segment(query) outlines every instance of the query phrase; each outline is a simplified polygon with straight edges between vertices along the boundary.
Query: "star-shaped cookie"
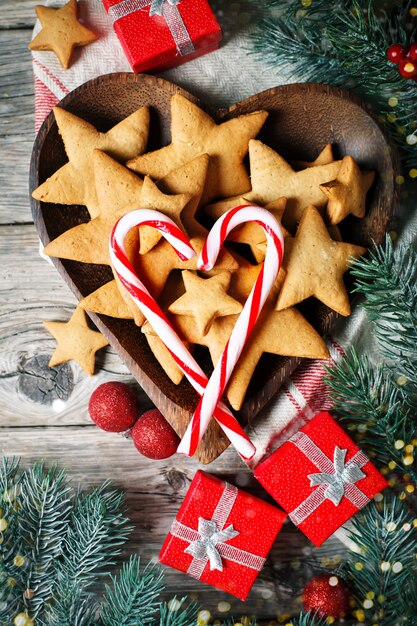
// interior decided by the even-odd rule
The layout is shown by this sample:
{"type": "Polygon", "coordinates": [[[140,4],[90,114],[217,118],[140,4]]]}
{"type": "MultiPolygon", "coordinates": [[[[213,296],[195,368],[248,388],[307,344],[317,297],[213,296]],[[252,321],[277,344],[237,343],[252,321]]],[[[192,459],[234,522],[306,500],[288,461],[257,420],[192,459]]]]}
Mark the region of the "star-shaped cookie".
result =
{"type": "Polygon", "coordinates": [[[118,285],[115,280],[111,280],[98,289],[79,301],[78,306],[84,310],[94,312],[103,315],[120,319],[133,319],[134,315],[121,294],[118,285]]]}
{"type": "MultiPolygon", "coordinates": [[[[140,203],[141,208],[158,210],[173,220],[184,233],[185,229],[181,219],[181,213],[192,197],[190,193],[185,193],[173,195],[164,194],[151,179],[149,176],[145,176],[140,203]]],[[[139,234],[140,246],[139,250],[140,254],[145,254],[151,250],[162,238],[162,234],[154,228],[145,225],[139,227],[139,234]]]]}
{"type": "MultiPolygon", "coordinates": [[[[294,231],[305,207],[311,203],[320,208],[326,204],[326,196],[320,188],[321,184],[337,176],[342,162],[336,161],[323,165],[309,167],[300,171],[295,171],[276,151],[257,140],[250,140],[249,145],[249,153],[252,190],[244,194],[245,199],[263,206],[281,197],[287,197],[287,205],[282,219],[283,223],[290,231],[294,231]]],[[[225,201],[213,204],[206,208],[207,213],[216,219],[236,204],[237,198],[230,198],[225,201]]]]}
{"type": "Polygon", "coordinates": [[[351,156],[346,156],[343,160],[337,177],[333,180],[324,184],[319,187],[328,198],[327,213],[330,224],[334,225],[339,223],[346,217],[351,214],[359,218],[364,218],[366,209],[366,195],[373,182],[375,175],[374,171],[366,171],[362,173],[354,160],[351,156]]]}
{"type": "MultiPolygon", "coordinates": [[[[237,364],[226,389],[226,395],[234,409],[239,410],[243,403],[247,388],[257,365],[263,353],[267,353],[285,356],[295,356],[307,358],[329,358],[328,350],[323,340],[297,309],[293,308],[277,312],[274,308],[274,301],[286,272],[281,272],[276,282],[237,364]]],[[[214,366],[220,357],[236,322],[237,314],[215,319],[208,333],[204,337],[200,334],[194,319],[190,317],[174,316],[172,320],[180,335],[187,341],[208,347],[214,366]]],[[[262,265],[251,266],[243,264],[233,273],[230,294],[244,302],[249,294],[262,265]]]]}
{"type": "MultiPolygon", "coordinates": [[[[264,260],[266,251],[266,239],[265,234],[261,226],[254,222],[248,222],[242,226],[232,231],[228,240],[248,244],[256,262],[259,263],[264,260]]],[[[276,219],[280,224],[286,205],[286,198],[278,198],[278,199],[265,205],[265,207],[276,219]]],[[[237,204],[247,205],[251,204],[246,198],[242,197],[237,204]]],[[[283,228],[284,237],[290,234],[283,228]]]]}
{"type": "MultiPolygon", "coordinates": [[[[89,222],[80,224],[66,231],[47,245],[44,250],[46,255],[79,261],[84,263],[103,264],[110,265],[109,248],[109,238],[113,227],[118,218],[141,205],[143,182],[138,176],[101,151],[93,149],[92,162],[100,214],[89,222]]],[[[137,233],[134,233],[134,240],[137,241],[137,233]]],[[[148,186],[154,185],[150,180],[148,186]]]]}
{"type": "Polygon", "coordinates": [[[42,29],[28,45],[29,49],[33,51],[54,51],[64,69],[68,69],[73,51],[76,47],[83,46],[89,44],[97,39],[97,35],[78,21],[78,11],[77,0],[69,0],[65,5],[60,8],[56,9],[39,5],[35,7],[36,14],[42,25],[42,29]]]}
{"type": "Polygon", "coordinates": [[[149,111],[147,107],[141,108],[124,119],[106,133],[99,132],[94,126],[69,112],[56,106],[54,110],[55,117],[65,148],[69,161],[38,187],[32,194],[35,199],[45,202],[74,205],[86,205],[92,218],[96,217],[101,212],[98,204],[93,167],[93,150],[98,149],[104,152],[119,162],[123,162],[145,150],[148,136],[149,122],[149,111]]]}
{"type": "Polygon", "coordinates": [[[186,292],[181,297],[173,302],[168,308],[169,311],[177,315],[186,315],[191,316],[195,319],[197,327],[200,333],[205,336],[209,330],[213,321],[219,317],[240,313],[242,309],[242,304],[227,294],[230,285],[231,275],[229,271],[221,272],[209,278],[202,278],[195,274],[189,271],[183,271],[182,275],[186,292]]]}
{"type": "Polygon", "coordinates": [[[108,345],[108,342],[100,333],[89,328],[85,311],[78,306],[68,322],[54,322],[46,321],[43,323],[45,327],[56,339],[58,344],[49,362],[50,367],[72,360],[76,361],[88,375],[94,375],[95,354],[98,350],[108,345]]]}
{"type": "Polygon", "coordinates": [[[276,307],[279,311],[286,309],[312,296],[318,299],[332,309],[345,316],[350,315],[350,308],[349,297],[342,277],[349,267],[349,261],[352,257],[357,258],[366,252],[365,248],[352,244],[333,241],[318,210],[313,206],[309,206],[305,210],[301,219],[295,238],[291,243],[290,254],[286,261],[286,277],[282,288],[279,294],[276,307]]]}
{"type": "Polygon", "coordinates": [[[312,162],[306,161],[296,161],[296,165],[300,168],[314,167],[320,165],[326,165],[334,161],[332,144],[327,144],[318,155],[315,160],[311,161],[312,162]]]}
{"type": "Polygon", "coordinates": [[[250,187],[249,179],[243,161],[247,152],[248,141],[257,135],[268,115],[266,111],[259,111],[240,116],[217,125],[209,115],[182,95],[176,94],[171,98],[171,144],[165,147],[130,160],[126,166],[140,174],[150,176],[154,179],[159,179],[184,163],[203,153],[208,153],[210,160],[206,183],[201,202],[203,204],[217,197],[225,197],[246,192],[250,187]]]}

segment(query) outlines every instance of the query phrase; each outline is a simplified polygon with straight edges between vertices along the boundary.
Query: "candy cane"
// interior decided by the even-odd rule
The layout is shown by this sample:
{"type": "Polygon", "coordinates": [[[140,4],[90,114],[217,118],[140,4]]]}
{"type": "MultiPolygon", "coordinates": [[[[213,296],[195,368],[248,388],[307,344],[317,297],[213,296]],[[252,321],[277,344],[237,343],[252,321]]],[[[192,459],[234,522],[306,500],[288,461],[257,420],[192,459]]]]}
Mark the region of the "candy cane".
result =
{"type": "Polygon", "coordinates": [[[231,209],[216,221],[209,234],[197,263],[197,267],[202,270],[209,270],[213,268],[224,242],[230,231],[239,225],[249,222],[256,222],[264,229],[267,241],[267,248],[264,263],[244,307],[237,320],[230,337],[218,362],[215,367],[186,432],[177,451],[190,456],[194,454],[204,434],[212,416],[215,408],[227,385],[229,379],[275,281],[282,262],[284,243],[282,228],[269,211],[256,206],[249,206],[239,206],[231,209]]]}
{"type": "MultiPolygon", "coordinates": [[[[170,218],[157,211],[145,209],[139,209],[126,214],[115,224],[110,239],[110,255],[112,264],[121,282],[167,348],[174,359],[192,385],[200,395],[204,393],[208,380],[203,371],[183,343],[159,306],[136,274],[134,269],[126,255],[125,240],[128,233],[132,228],[144,225],[151,226],[159,230],[171,245],[182,260],[191,259],[196,254],[185,235],[170,218]]],[[[250,459],[255,452],[255,448],[243,429],[227,407],[220,401],[213,411],[214,417],[238,452],[245,459],[250,459]]]]}

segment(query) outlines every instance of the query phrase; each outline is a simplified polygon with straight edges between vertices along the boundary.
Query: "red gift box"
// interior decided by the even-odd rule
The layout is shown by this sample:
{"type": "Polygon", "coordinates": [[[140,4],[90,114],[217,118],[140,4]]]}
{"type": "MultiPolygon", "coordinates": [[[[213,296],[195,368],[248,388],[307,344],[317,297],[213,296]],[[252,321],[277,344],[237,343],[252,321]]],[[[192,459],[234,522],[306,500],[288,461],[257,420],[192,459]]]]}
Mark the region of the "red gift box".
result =
{"type": "Polygon", "coordinates": [[[263,486],[288,513],[291,520],[318,546],[322,543],[381,490],[387,486],[387,482],[365,455],[339,426],[327,412],[321,412],[266,460],[258,465],[255,471],[255,476],[263,486]]]}
{"type": "Polygon", "coordinates": [[[155,72],[170,68],[217,49],[222,36],[221,29],[213,13],[207,0],[102,0],[105,8],[114,21],[114,28],[134,72],[143,72],[151,69],[155,72]]]}
{"type": "Polygon", "coordinates": [[[161,550],[159,558],[160,562],[187,573],[201,581],[234,595],[242,600],[246,599],[278,533],[286,517],[285,513],[273,506],[203,471],[197,470],[186,496],[161,550]]]}

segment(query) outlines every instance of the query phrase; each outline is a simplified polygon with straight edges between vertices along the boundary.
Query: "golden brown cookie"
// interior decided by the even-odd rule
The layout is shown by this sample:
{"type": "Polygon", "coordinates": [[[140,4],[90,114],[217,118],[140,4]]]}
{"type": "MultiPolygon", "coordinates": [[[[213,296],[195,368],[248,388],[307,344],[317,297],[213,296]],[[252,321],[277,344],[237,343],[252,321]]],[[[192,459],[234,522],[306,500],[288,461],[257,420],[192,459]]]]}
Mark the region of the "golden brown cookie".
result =
{"type": "Polygon", "coordinates": [[[191,316],[195,319],[198,330],[203,336],[207,334],[214,320],[220,317],[239,313],[242,309],[242,304],[227,294],[230,284],[231,276],[230,272],[224,271],[217,274],[209,278],[202,278],[195,274],[189,271],[183,271],[182,273],[185,289],[185,293],[171,304],[168,309],[172,313],[179,315],[186,315],[191,316]]]}
{"type": "MultiPolygon", "coordinates": [[[[276,151],[257,140],[250,140],[249,145],[249,152],[252,190],[244,194],[245,199],[263,206],[281,197],[287,197],[287,204],[282,220],[283,224],[292,232],[295,228],[305,207],[310,204],[320,207],[324,207],[327,198],[319,186],[328,179],[336,177],[339,171],[341,162],[337,161],[324,165],[309,167],[300,171],[295,171],[276,151]]],[[[230,198],[225,201],[207,207],[207,211],[215,220],[229,209],[236,205],[237,198],[230,198]]]]}
{"type": "Polygon", "coordinates": [[[122,296],[115,280],[111,280],[81,300],[78,306],[85,310],[120,319],[133,319],[134,315],[122,296]]]}
{"type": "Polygon", "coordinates": [[[69,0],[65,5],[57,9],[39,5],[35,7],[36,14],[42,25],[42,29],[29,44],[28,48],[33,51],[53,51],[56,55],[64,69],[68,69],[73,51],[76,47],[84,46],[96,40],[98,36],[92,31],[78,21],[78,11],[77,0],[69,0]]]}
{"type": "Polygon", "coordinates": [[[324,184],[320,185],[320,188],[328,198],[327,213],[330,224],[334,225],[337,224],[351,214],[359,218],[364,218],[366,210],[366,195],[374,180],[375,173],[371,171],[361,172],[357,164],[351,156],[346,156],[343,160],[337,177],[333,180],[324,184]]]}
{"type": "Polygon", "coordinates": [[[201,154],[206,153],[210,156],[207,178],[202,200],[202,205],[216,197],[225,197],[246,192],[250,187],[249,179],[243,162],[248,146],[248,141],[257,135],[268,115],[266,111],[258,111],[232,119],[217,125],[209,115],[182,95],[176,94],[171,98],[171,145],[130,160],[126,165],[139,174],[151,176],[155,181],[165,176],[171,171],[201,154]]]}
{"type": "Polygon", "coordinates": [[[87,206],[92,219],[100,213],[97,197],[93,166],[93,150],[98,149],[104,152],[117,161],[123,162],[145,150],[148,136],[149,122],[149,111],[147,107],[141,108],[120,122],[106,133],[99,132],[96,128],[86,121],[59,107],[53,109],[58,127],[63,140],[67,156],[69,161],[38,187],[32,194],[34,198],[41,201],[62,204],[77,204],[87,206]]]}
{"type": "MultiPolygon", "coordinates": [[[[240,228],[233,230],[229,238],[232,241],[248,244],[257,263],[264,261],[266,250],[266,239],[264,231],[261,226],[254,222],[248,222],[240,228]]],[[[286,205],[286,198],[283,197],[276,200],[265,205],[265,207],[276,219],[280,224],[286,205]]],[[[251,204],[244,198],[242,198],[242,205],[247,204],[251,204]]],[[[289,236],[289,232],[283,227],[284,236],[289,236]]]]}
{"type": "MultiPolygon", "coordinates": [[[[153,209],[160,211],[173,220],[184,233],[185,229],[181,219],[181,213],[192,197],[190,193],[185,193],[173,195],[164,194],[151,179],[149,176],[145,176],[140,202],[137,208],[153,209]]],[[[139,235],[140,245],[139,250],[140,254],[145,254],[151,250],[162,238],[162,234],[157,229],[145,225],[139,227],[139,235]]]]}
{"type": "MultiPolygon", "coordinates": [[[[110,265],[109,248],[109,239],[113,226],[122,215],[141,206],[141,202],[143,182],[138,176],[101,151],[93,149],[92,158],[93,168],[97,191],[99,214],[89,222],[81,224],[65,232],[46,246],[44,252],[50,256],[75,260],[85,263],[102,264],[110,265]]],[[[128,235],[136,241],[138,237],[137,232],[128,235]]]]}
{"type": "Polygon", "coordinates": [[[89,328],[85,311],[78,306],[68,322],[55,322],[47,321],[43,322],[44,326],[54,337],[57,341],[57,346],[49,362],[50,367],[72,360],[76,361],[88,375],[94,375],[95,354],[98,350],[106,346],[109,343],[100,333],[89,328]]]}
{"type": "Polygon", "coordinates": [[[349,267],[349,261],[352,257],[357,258],[366,252],[365,248],[351,244],[333,241],[328,232],[321,216],[315,207],[310,206],[305,209],[298,228],[296,236],[292,243],[290,255],[286,262],[286,268],[287,274],[282,288],[279,294],[276,307],[279,311],[286,309],[312,296],[317,298],[332,309],[345,316],[350,315],[350,308],[349,297],[342,277],[349,267]]]}
{"type": "MultiPolygon", "coordinates": [[[[173,383],[179,385],[184,376],[184,374],[177,364],[163,342],[156,334],[149,322],[147,320],[143,325],[141,329],[145,335],[149,346],[153,354],[160,364],[162,368],[173,383]]],[[[184,343],[188,350],[192,351],[192,346],[185,342],[184,343]]]]}
{"type": "Polygon", "coordinates": [[[307,161],[296,161],[297,167],[302,168],[312,167],[320,165],[326,165],[330,163],[334,162],[334,160],[332,144],[326,144],[326,145],[319,154],[314,161],[309,162],[307,161]]]}

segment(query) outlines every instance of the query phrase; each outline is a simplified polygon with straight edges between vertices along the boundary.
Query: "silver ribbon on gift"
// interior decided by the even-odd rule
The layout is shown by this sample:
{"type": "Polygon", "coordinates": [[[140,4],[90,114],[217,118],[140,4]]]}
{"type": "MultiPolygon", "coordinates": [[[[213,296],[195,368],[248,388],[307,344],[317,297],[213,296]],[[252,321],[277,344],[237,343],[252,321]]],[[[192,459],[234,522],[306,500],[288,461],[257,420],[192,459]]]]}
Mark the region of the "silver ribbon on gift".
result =
{"type": "Polygon", "coordinates": [[[210,521],[199,516],[198,525],[198,531],[185,525],[175,519],[170,530],[172,535],[190,543],[183,551],[194,556],[187,573],[196,578],[200,578],[207,563],[210,562],[210,570],[223,570],[223,560],[225,559],[259,571],[261,570],[265,562],[264,558],[226,543],[240,534],[230,525],[224,528],[229,515],[234,505],[238,492],[237,488],[225,482],[225,487],[210,521]]]}
{"type": "Polygon", "coordinates": [[[337,507],[344,496],[359,509],[363,507],[369,502],[369,498],[354,484],[366,476],[361,469],[370,459],[360,450],[346,463],[345,461],[347,450],[336,447],[333,463],[305,433],[299,431],[289,441],[295,445],[316,465],[320,472],[308,475],[310,486],[318,486],[289,516],[294,524],[298,525],[310,515],[328,498],[337,507]]]}
{"type": "Polygon", "coordinates": [[[185,25],[177,5],[180,4],[180,0],[122,0],[109,8],[108,13],[112,18],[114,22],[128,15],[150,7],[149,14],[151,16],[159,15],[164,18],[173,38],[180,56],[185,56],[195,51],[190,35],[185,25]]]}

